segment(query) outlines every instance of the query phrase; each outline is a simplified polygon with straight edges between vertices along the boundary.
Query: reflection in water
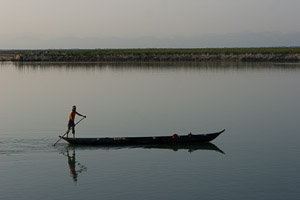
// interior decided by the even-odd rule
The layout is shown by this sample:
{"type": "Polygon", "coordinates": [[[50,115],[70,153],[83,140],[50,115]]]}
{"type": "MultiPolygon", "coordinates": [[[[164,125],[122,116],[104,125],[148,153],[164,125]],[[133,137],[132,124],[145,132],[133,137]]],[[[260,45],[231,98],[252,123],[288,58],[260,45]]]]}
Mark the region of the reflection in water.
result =
{"type": "Polygon", "coordinates": [[[225,154],[224,151],[223,151],[214,144],[213,144],[209,142],[208,143],[204,143],[184,144],[161,144],[145,145],[115,146],[77,146],[69,145],[65,148],[65,152],[62,152],[63,155],[67,157],[70,174],[74,182],[77,183],[78,177],[79,174],[83,172],[87,171],[87,167],[83,165],[76,160],[76,150],[112,150],[133,149],[164,149],[171,150],[175,152],[179,151],[180,150],[186,150],[190,153],[192,153],[199,150],[208,150],[215,151],[220,153],[225,154]]]}
{"type": "Polygon", "coordinates": [[[191,153],[198,150],[209,150],[216,151],[220,153],[225,154],[225,152],[223,151],[215,145],[209,142],[209,143],[190,144],[170,144],[152,145],[145,146],[142,148],[149,149],[169,149],[175,151],[177,151],[181,149],[186,150],[188,150],[189,153],[191,153]]]}
{"type": "Polygon", "coordinates": [[[75,147],[67,147],[66,150],[66,155],[64,154],[62,154],[66,156],[67,156],[68,160],[69,170],[70,168],[70,174],[73,179],[74,182],[77,182],[78,174],[83,172],[86,171],[87,171],[87,167],[86,167],[78,162],[76,160],[75,147]],[[72,155],[70,155],[70,150],[72,150],[72,155]],[[76,168],[77,166],[77,170],[76,168]]]}
{"type": "Polygon", "coordinates": [[[96,150],[112,150],[131,149],[165,149],[175,151],[175,152],[181,150],[186,150],[190,153],[194,152],[198,150],[208,150],[215,151],[224,154],[226,153],[223,151],[214,144],[210,143],[211,142],[205,143],[201,142],[199,143],[195,143],[191,144],[185,143],[187,144],[157,144],[137,145],[117,145],[97,146],[74,146],[69,144],[69,147],[76,148],[77,150],[81,149],[96,150]]]}
{"type": "Polygon", "coordinates": [[[276,70],[300,70],[300,62],[292,63],[285,63],[263,62],[160,62],[156,63],[138,62],[122,62],[120,63],[116,62],[108,63],[110,62],[102,63],[79,63],[64,63],[42,62],[13,62],[13,64],[18,70],[22,71],[28,70],[32,71],[39,70],[43,71],[52,70],[65,70],[69,71],[76,70],[95,71],[108,69],[117,71],[130,70],[161,71],[164,70],[185,70],[208,71],[231,71],[246,70],[246,71],[271,69],[276,70]]]}

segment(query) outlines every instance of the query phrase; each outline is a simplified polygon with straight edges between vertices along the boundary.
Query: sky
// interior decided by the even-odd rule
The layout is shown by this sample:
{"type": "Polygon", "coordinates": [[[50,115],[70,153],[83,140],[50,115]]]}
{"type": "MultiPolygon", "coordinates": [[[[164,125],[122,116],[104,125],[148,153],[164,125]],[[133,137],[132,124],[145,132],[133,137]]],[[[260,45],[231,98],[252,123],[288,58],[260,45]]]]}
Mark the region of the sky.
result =
{"type": "Polygon", "coordinates": [[[0,0],[0,49],[43,49],[76,48],[196,48],[225,47],[255,47],[288,46],[300,46],[300,0],[295,0],[0,0]]]}

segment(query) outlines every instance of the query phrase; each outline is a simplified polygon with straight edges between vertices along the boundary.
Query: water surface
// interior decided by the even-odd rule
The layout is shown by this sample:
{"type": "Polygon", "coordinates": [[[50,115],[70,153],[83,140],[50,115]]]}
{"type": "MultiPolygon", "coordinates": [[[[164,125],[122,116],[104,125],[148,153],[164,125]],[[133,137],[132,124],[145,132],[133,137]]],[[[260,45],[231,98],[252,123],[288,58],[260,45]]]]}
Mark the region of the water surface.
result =
{"type": "Polygon", "coordinates": [[[300,138],[298,128],[300,113],[299,101],[300,97],[300,63],[216,63],[108,64],[83,63],[79,64],[53,63],[0,63],[0,90],[1,94],[0,107],[0,193],[2,199],[90,199],[94,198],[113,199],[285,199],[300,199],[299,186],[300,149],[298,142],[300,138]],[[77,105],[79,112],[88,116],[77,127],[77,137],[147,136],[214,132],[225,128],[227,131],[209,145],[199,145],[113,148],[105,147],[72,147],[61,141],[56,147],[51,146],[65,130],[68,115],[73,105],[77,105]]]}

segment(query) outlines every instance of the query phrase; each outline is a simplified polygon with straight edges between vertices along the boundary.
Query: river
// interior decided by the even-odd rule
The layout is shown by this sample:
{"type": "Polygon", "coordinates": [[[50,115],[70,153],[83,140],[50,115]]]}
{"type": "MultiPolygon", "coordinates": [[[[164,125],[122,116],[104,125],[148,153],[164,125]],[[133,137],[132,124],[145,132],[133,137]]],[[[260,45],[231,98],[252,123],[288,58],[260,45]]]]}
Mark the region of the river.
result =
{"type": "MultiPolygon", "coordinates": [[[[0,67],[0,189],[1,199],[9,200],[20,199],[73,199],[150,199],[262,199],[299,199],[300,139],[299,129],[300,109],[300,63],[254,63],[232,62],[174,63],[25,63],[1,62],[0,67]],[[66,129],[68,115],[73,105],[77,105],[77,112],[87,116],[76,128],[76,137],[108,137],[178,135],[191,133],[208,133],[226,129],[226,131],[210,144],[202,145],[160,146],[150,148],[142,147],[73,147],[60,140],[56,147],[51,146],[66,129]]],[[[77,116],[76,121],[81,119],[77,116]]]]}

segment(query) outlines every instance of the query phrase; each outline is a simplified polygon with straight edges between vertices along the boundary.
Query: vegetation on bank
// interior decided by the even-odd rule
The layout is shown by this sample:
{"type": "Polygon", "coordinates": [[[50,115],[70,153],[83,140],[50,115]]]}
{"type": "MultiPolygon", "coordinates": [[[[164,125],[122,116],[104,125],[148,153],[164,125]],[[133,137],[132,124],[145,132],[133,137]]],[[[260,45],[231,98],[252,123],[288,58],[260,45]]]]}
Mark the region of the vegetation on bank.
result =
{"type": "MultiPolygon", "coordinates": [[[[73,49],[51,50],[12,50],[11,52],[22,54],[35,54],[62,55],[74,56],[81,55],[87,56],[90,55],[92,56],[97,55],[103,55],[126,54],[269,54],[290,53],[288,54],[300,53],[300,48],[297,47],[293,48],[206,48],[184,49],[127,49],[73,49]]],[[[1,55],[1,50],[0,53],[1,55]]]]}
{"type": "Polygon", "coordinates": [[[249,49],[243,48],[217,48],[213,49],[126,49],[104,50],[88,50],[70,51],[71,54],[95,54],[93,55],[102,54],[235,54],[256,53],[300,53],[300,48],[253,48],[249,49]]]}
{"type": "Polygon", "coordinates": [[[5,61],[30,61],[53,62],[127,62],[136,62],[134,61],[143,62],[157,62],[198,61],[300,61],[300,47],[294,48],[209,48],[187,49],[72,49],[50,50],[22,50],[0,51],[0,60],[5,61]]]}
{"type": "Polygon", "coordinates": [[[55,50],[49,51],[49,53],[51,52],[55,54],[76,55],[96,55],[123,54],[258,54],[281,53],[300,53],[300,48],[215,48],[207,49],[209,48],[206,48],[202,49],[97,49],[91,50],[93,49],[81,50],[55,50]]]}

